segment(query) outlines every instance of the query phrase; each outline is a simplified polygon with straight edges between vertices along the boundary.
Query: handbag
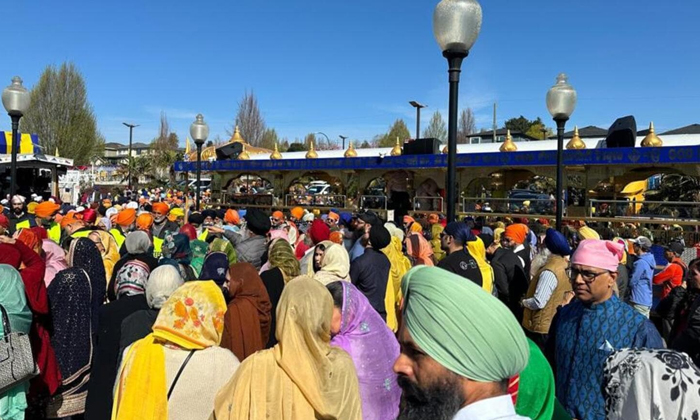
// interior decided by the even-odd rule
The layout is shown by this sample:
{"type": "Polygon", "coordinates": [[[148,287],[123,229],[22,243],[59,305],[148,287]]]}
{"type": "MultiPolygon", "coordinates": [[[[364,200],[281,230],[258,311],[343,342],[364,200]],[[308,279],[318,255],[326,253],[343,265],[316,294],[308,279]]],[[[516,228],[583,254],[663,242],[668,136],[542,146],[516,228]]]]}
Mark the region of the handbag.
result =
{"type": "Polygon", "coordinates": [[[0,304],[4,334],[0,339],[0,395],[10,388],[29,380],[39,374],[39,370],[33,358],[29,335],[18,332],[12,332],[7,312],[4,307],[0,304]]]}

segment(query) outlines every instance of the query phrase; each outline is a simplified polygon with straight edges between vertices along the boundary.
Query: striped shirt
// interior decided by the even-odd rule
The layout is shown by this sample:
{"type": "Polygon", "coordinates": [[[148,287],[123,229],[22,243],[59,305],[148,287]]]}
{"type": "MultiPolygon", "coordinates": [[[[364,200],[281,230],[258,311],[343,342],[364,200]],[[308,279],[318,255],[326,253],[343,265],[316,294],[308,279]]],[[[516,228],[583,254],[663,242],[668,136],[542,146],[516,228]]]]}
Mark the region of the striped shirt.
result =
{"type": "Polygon", "coordinates": [[[551,270],[545,270],[540,274],[538,283],[533,297],[522,301],[523,306],[531,310],[540,310],[544,308],[550,299],[558,283],[556,276],[551,270]]]}

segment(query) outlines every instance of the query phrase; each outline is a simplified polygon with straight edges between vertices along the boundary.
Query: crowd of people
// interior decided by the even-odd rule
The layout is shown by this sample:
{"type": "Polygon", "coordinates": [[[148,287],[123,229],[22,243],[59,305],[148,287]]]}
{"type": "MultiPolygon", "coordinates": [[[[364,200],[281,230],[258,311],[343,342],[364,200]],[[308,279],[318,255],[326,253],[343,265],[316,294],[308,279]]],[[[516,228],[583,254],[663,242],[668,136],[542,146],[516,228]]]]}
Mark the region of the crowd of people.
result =
{"type": "Polygon", "coordinates": [[[28,336],[37,370],[33,376],[0,379],[0,419],[331,419],[346,420],[481,419],[698,419],[700,407],[700,260],[680,235],[663,244],[642,226],[572,223],[556,231],[547,220],[469,218],[449,223],[437,212],[403,217],[400,223],[383,220],[374,211],[324,213],[299,207],[267,213],[258,209],[193,209],[192,203],[172,194],[144,194],[111,198],[74,207],[55,199],[12,197],[0,214],[0,303],[6,316],[2,332],[28,336]]]}

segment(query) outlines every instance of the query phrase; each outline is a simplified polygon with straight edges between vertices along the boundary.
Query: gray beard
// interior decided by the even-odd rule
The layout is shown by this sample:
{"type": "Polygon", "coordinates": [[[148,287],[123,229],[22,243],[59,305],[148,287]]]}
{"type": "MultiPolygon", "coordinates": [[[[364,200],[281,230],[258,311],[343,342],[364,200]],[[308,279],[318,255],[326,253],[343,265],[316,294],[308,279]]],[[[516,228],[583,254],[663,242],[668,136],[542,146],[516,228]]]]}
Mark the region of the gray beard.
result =
{"type": "Polygon", "coordinates": [[[447,376],[440,379],[434,384],[429,387],[424,389],[409,380],[405,377],[399,376],[398,381],[399,385],[402,389],[402,394],[400,408],[400,413],[396,420],[452,420],[461,407],[464,401],[462,394],[458,376],[451,372],[447,376]]]}

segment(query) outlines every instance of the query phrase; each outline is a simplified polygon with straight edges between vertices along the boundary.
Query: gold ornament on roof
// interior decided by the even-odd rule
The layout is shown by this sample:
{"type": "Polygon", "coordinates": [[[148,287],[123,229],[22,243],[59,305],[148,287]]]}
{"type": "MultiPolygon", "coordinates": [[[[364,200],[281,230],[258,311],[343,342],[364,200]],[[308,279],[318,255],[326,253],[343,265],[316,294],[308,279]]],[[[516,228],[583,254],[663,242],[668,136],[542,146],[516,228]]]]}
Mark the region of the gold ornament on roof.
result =
{"type": "Polygon", "coordinates": [[[250,160],[250,156],[247,151],[246,149],[246,145],[244,143],[242,152],[238,155],[237,160],[250,160]]]}
{"type": "Polygon", "coordinates": [[[345,152],[344,155],[345,158],[353,158],[358,156],[358,154],[356,150],[354,148],[352,141],[349,144],[349,146],[345,152]]]}
{"type": "Polygon", "coordinates": [[[230,140],[229,142],[231,143],[234,142],[246,143],[246,142],[242,137],[240,133],[238,125],[235,126],[234,134],[230,140]]]}
{"type": "Polygon", "coordinates": [[[641,143],[641,147],[659,147],[663,146],[663,141],[656,135],[654,127],[653,122],[650,122],[649,132],[646,136],[641,143]]]}
{"type": "Polygon", "coordinates": [[[448,149],[448,145],[446,144],[441,151],[442,154],[448,154],[449,150],[448,149]]]}
{"type": "Polygon", "coordinates": [[[397,135],[396,142],[390,153],[391,156],[401,156],[402,154],[402,150],[399,138],[397,135]]]}
{"type": "Polygon", "coordinates": [[[504,143],[500,146],[499,150],[502,152],[513,152],[517,151],[517,147],[512,138],[510,130],[507,130],[507,134],[504,143]]]}
{"type": "Polygon", "coordinates": [[[308,159],[314,159],[318,158],[318,155],[316,151],[315,152],[314,143],[312,139],[310,142],[310,146],[308,152],[307,152],[305,157],[308,159]]]}
{"type": "Polygon", "coordinates": [[[579,132],[577,126],[576,127],[575,125],[574,134],[571,140],[567,143],[566,148],[566,149],[570,149],[579,150],[586,149],[586,145],[582,140],[579,135],[579,132]]]}
{"type": "Polygon", "coordinates": [[[270,155],[270,159],[275,160],[283,159],[282,158],[282,154],[279,152],[277,143],[275,143],[274,150],[272,154],[270,155]]]}

